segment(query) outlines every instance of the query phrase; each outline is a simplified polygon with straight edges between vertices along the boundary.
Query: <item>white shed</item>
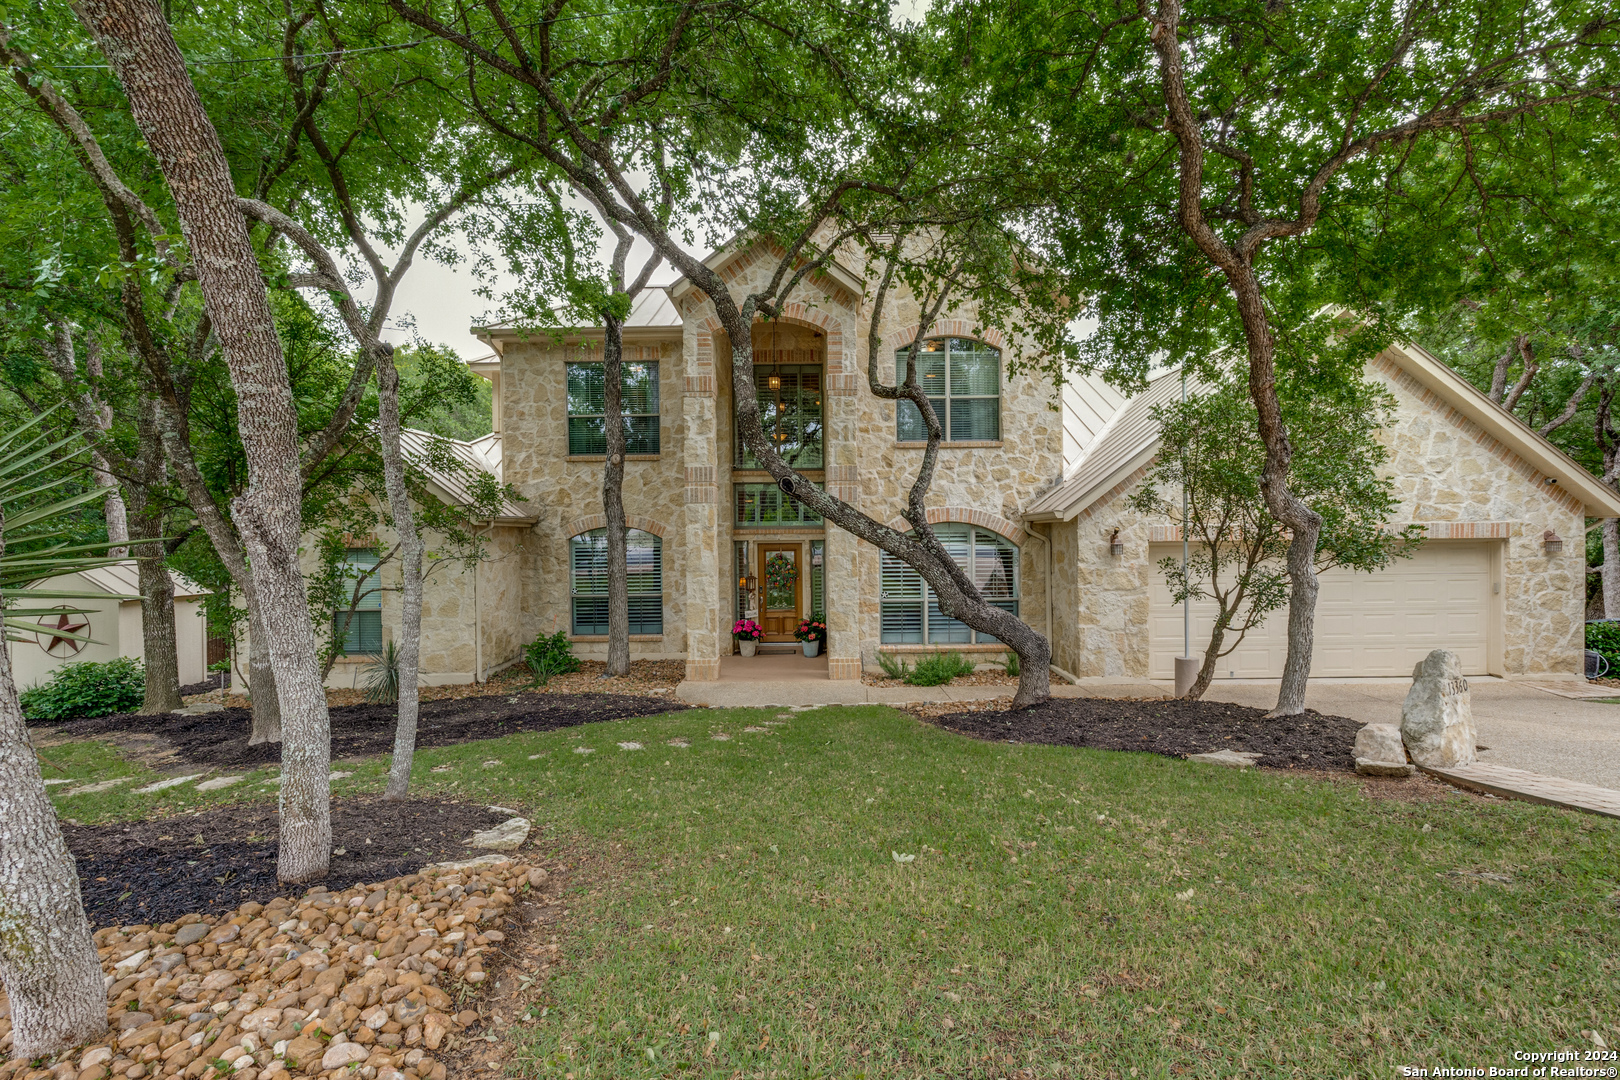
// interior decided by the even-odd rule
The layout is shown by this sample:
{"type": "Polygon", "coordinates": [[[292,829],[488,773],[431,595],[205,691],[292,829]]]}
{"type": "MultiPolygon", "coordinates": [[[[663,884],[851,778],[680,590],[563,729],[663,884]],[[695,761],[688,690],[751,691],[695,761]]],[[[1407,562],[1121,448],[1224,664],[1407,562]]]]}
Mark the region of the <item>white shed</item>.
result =
{"type": "MultiPolygon", "coordinates": [[[[62,607],[87,609],[88,614],[75,612],[35,618],[40,627],[31,640],[9,641],[14,675],[19,691],[46,682],[64,663],[84,661],[103,662],[122,656],[144,658],[143,626],[137,563],[132,559],[93,569],[43,580],[35,585],[38,589],[106,594],[105,599],[62,601],[62,607]],[[56,635],[58,629],[94,638],[92,644],[56,635]]],[[[202,682],[206,676],[207,632],[202,600],[210,592],[176,572],[169,571],[174,585],[176,637],[179,681],[181,685],[202,682]]]]}

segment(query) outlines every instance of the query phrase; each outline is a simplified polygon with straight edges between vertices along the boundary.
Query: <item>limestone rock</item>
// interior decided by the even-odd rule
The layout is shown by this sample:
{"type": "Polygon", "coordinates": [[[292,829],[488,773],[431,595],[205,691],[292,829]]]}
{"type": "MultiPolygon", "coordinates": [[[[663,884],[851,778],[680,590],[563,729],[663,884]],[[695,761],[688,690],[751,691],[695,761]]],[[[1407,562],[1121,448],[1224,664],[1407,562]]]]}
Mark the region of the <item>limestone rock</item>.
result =
{"type": "Polygon", "coordinates": [[[174,715],[199,715],[223,711],[225,706],[219,703],[209,702],[196,702],[170,712],[174,715]]]}
{"type": "Polygon", "coordinates": [[[1213,752],[1187,755],[1188,761],[1221,765],[1236,768],[1252,767],[1263,754],[1224,749],[1213,752]]]}
{"type": "Polygon", "coordinates": [[[1462,676],[1458,657],[1448,650],[1436,649],[1414,668],[1414,680],[1403,705],[1400,729],[1406,749],[1415,763],[1423,768],[1447,768],[1469,764],[1477,760],[1476,735],[1467,680],[1462,676]]]}
{"type": "Polygon", "coordinates": [[[503,823],[490,829],[476,833],[469,842],[470,846],[503,851],[515,850],[526,840],[531,828],[529,820],[522,817],[514,817],[503,823]]]}
{"type": "Polygon", "coordinates": [[[1368,724],[1357,733],[1354,749],[1357,773],[1364,775],[1403,777],[1412,775],[1414,768],[1406,759],[1406,752],[1400,728],[1392,724],[1368,724]]]}
{"type": "Polygon", "coordinates": [[[218,790],[235,785],[246,778],[242,775],[218,777],[198,784],[196,790],[202,792],[218,790]]]}
{"type": "Polygon", "coordinates": [[[350,1042],[329,1046],[321,1058],[320,1065],[322,1070],[340,1069],[352,1064],[363,1062],[371,1053],[363,1046],[350,1042]]]}
{"type": "Polygon", "coordinates": [[[133,790],[133,794],[151,794],[174,787],[179,786],[202,777],[205,773],[197,773],[173,777],[150,784],[138,789],[133,790]]]}

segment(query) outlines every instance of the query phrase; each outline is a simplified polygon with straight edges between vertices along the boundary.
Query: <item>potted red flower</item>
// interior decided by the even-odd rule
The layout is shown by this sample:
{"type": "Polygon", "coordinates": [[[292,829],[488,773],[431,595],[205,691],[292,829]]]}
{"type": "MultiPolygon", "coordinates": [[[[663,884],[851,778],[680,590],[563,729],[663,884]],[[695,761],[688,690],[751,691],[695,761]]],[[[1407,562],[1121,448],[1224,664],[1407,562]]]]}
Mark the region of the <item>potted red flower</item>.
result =
{"type": "Polygon", "coordinates": [[[803,643],[803,649],[805,657],[816,657],[827,637],[827,628],[824,616],[819,613],[814,613],[800,621],[794,633],[795,639],[803,643]]]}
{"type": "Polygon", "coordinates": [[[736,621],[733,628],[732,633],[739,644],[739,650],[742,656],[750,657],[755,655],[757,644],[762,635],[761,627],[755,620],[743,618],[736,621]]]}

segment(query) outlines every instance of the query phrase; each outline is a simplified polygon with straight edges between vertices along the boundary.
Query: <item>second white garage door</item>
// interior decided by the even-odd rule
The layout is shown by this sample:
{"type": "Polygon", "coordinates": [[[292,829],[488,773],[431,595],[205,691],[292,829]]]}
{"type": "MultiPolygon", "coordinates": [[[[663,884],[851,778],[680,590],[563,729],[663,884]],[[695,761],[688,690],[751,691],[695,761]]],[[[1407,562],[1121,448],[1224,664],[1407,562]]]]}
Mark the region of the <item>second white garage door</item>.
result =
{"type": "MultiPolygon", "coordinates": [[[[1488,629],[1491,604],[1491,544],[1436,541],[1420,547],[1413,558],[1401,560],[1374,575],[1337,570],[1322,574],[1311,672],[1314,677],[1409,676],[1414,665],[1435,647],[1456,651],[1466,675],[1486,674],[1488,665],[1488,629]]],[[[1183,609],[1173,603],[1157,564],[1162,558],[1181,558],[1181,544],[1152,544],[1151,667],[1153,678],[1173,678],[1173,659],[1183,647],[1183,609]]],[[[1287,608],[1272,613],[1261,627],[1249,633],[1235,651],[1219,662],[1216,678],[1263,678],[1280,676],[1286,655],[1287,608]]],[[[1214,604],[1193,604],[1192,654],[1200,657],[1208,643],[1214,617],[1214,604]]]]}

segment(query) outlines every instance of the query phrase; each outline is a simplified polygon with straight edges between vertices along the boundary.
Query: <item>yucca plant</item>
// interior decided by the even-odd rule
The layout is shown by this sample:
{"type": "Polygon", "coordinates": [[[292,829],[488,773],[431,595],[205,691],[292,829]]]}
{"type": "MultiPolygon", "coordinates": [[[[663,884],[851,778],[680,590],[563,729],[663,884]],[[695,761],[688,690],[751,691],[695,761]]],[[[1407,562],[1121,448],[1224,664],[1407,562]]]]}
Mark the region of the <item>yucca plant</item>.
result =
{"type": "Polygon", "coordinates": [[[399,649],[395,642],[391,640],[384,644],[383,649],[365,668],[365,700],[370,704],[393,705],[399,701],[400,677],[399,649]]]}

